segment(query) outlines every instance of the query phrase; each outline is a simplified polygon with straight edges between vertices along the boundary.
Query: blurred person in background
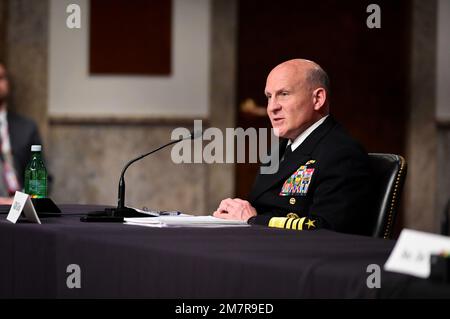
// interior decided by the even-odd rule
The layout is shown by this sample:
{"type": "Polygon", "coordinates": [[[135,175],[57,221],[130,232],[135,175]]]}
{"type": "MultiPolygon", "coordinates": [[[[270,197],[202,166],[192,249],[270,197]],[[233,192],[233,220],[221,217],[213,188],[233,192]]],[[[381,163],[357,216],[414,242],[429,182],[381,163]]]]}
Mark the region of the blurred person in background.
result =
{"type": "Polygon", "coordinates": [[[36,124],[33,120],[13,112],[8,109],[11,89],[7,69],[4,63],[0,60],[0,174],[0,204],[5,205],[10,205],[16,191],[22,191],[23,185],[25,168],[30,158],[30,154],[31,145],[42,145],[41,138],[36,124]]]}

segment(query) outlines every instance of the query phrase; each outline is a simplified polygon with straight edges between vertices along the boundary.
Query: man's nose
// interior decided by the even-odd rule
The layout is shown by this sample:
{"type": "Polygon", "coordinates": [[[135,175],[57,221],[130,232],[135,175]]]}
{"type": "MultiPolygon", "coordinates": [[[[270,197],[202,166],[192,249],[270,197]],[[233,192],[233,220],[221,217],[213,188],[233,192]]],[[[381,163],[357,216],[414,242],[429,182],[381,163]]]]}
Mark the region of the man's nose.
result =
{"type": "Polygon", "coordinates": [[[268,100],[268,104],[267,109],[268,113],[271,113],[276,112],[281,109],[281,105],[278,102],[276,98],[272,98],[268,100]]]}

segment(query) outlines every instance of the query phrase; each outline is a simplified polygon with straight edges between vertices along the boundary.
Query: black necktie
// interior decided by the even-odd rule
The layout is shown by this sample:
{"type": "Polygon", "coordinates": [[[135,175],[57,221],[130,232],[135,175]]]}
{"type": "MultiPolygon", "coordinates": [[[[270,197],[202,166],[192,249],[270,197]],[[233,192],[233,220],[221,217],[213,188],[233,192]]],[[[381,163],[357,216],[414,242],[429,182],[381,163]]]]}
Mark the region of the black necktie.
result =
{"type": "Polygon", "coordinates": [[[283,155],[282,161],[286,160],[292,153],[292,150],[291,145],[293,144],[289,144],[286,148],[286,149],[283,155]]]}

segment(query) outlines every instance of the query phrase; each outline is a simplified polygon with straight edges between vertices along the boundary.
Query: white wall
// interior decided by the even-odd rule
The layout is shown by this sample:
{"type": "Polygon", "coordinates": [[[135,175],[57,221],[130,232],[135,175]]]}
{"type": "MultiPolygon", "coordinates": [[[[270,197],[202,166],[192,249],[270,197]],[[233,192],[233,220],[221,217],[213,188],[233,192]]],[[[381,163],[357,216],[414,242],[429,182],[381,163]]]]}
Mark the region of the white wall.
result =
{"type": "Polygon", "coordinates": [[[437,100],[437,120],[450,120],[450,0],[438,0],[437,39],[437,90],[436,94],[437,100]]]}
{"type": "Polygon", "coordinates": [[[209,106],[209,70],[210,0],[173,0],[172,37],[172,76],[89,76],[88,69],[89,0],[50,0],[49,62],[49,100],[48,111],[50,116],[99,117],[107,116],[126,117],[207,117],[209,106]],[[66,6],[72,3],[80,4],[82,15],[82,29],[67,29],[66,24],[67,15],[66,6]]]}

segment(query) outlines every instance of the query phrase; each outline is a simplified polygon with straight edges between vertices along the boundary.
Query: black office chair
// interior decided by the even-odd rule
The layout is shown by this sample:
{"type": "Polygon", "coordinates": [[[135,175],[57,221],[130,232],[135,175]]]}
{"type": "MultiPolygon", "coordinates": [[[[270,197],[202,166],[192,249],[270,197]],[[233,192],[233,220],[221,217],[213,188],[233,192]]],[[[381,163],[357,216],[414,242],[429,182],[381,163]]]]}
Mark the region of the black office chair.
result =
{"type": "Polygon", "coordinates": [[[374,185],[375,223],[372,234],[373,237],[389,239],[392,237],[393,230],[402,191],[407,171],[407,165],[405,159],[401,156],[393,154],[373,153],[369,153],[370,164],[373,172],[374,185]]]}

